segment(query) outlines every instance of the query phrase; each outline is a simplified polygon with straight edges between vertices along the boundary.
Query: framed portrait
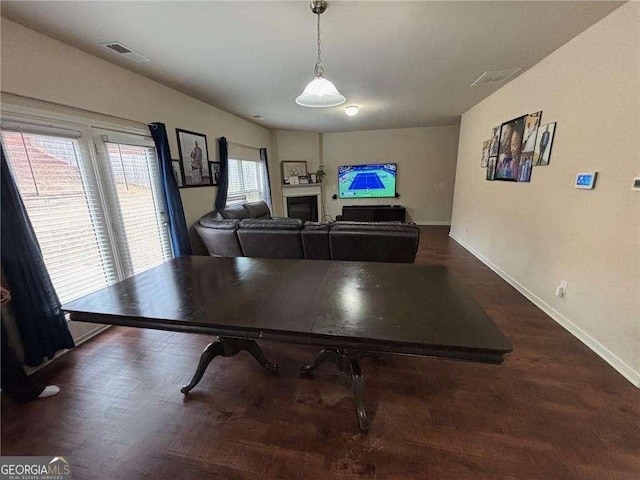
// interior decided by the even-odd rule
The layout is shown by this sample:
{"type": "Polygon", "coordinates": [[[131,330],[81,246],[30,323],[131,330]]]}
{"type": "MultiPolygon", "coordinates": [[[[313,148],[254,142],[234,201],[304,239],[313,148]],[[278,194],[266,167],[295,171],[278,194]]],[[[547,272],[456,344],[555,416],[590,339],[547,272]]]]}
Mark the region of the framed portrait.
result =
{"type": "Polygon", "coordinates": [[[541,121],[542,111],[531,114],[526,116],[522,144],[522,153],[534,152],[538,128],[541,121]]]}
{"type": "Polygon", "coordinates": [[[517,182],[530,182],[533,163],[533,158],[534,152],[521,153],[517,182]]]}
{"type": "Polygon", "coordinates": [[[178,187],[181,188],[184,186],[184,173],[182,168],[182,164],[181,160],[173,159],[172,160],[172,168],[178,187]]]}
{"type": "Polygon", "coordinates": [[[501,127],[499,148],[495,172],[495,180],[512,181],[517,181],[522,147],[522,140],[524,131],[526,115],[503,123],[501,127]]]}
{"type": "Polygon", "coordinates": [[[483,141],[483,146],[481,162],[481,168],[486,168],[488,163],[488,161],[490,154],[491,139],[483,141]]]}
{"type": "Polygon", "coordinates": [[[218,186],[221,172],[221,162],[209,162],[209,168],[213,186],[218,186]]]}
{"type": "Polygon", "coordinates": [[[209,155],[206,135],[180,129],[176,129],[177,138],[184,181],[183,187],[191,187],[212,186],[212,181],[210,171],[208,167],[209,155]]]}
{"type": "Polygon", "coordinates": [[[491,139],[491,143],[490,148],[489,157],[497,157],[499,148],[500,132],[500,126],[497,126],[492,129],[491,139]]]}
{"type": "Polygon", "coordinates": [[[533,166],[544,166],[549,165],[550,159],[556,127],[556,122],[541,125],[538,130],[538,136],[537,136],[535,148],[533,156],[533,166]]]}
{"type": "Polygon", "coordinates": [[[282,179],[283,183],[287,184],[287,178],[294,177],[307,176],[307,161],[282,161],[281,164],[282,175],[282,179]]]}
{"type": "Polygon", "coordinates": [[[497,159],[497,157],[489,157],[487,165],[486,180],[492,181],[495,180],[495,171],[497,159]]]}

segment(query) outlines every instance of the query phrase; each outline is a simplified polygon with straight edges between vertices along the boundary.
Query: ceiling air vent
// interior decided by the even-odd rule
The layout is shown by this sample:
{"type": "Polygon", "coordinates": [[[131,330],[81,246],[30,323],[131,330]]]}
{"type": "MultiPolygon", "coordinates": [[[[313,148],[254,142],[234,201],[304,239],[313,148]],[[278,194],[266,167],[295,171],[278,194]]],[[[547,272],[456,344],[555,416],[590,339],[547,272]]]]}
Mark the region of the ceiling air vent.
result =
{"type": "Polygon", "coordinates": [[[99,44],[102,46],[135,63],[143,63],[150,62],[150,59],[132,50],[119,42],[109,42],[107,43],[99,44]]]}
{"type": "Polygon", "coordinates": [[[518,67],[516,68],[493,71],[484,72],[481,76],[472,83],[471,86],[484,85],[500,85],[505,83],[510,80],[518,74],[523,68],[518,67]]]}

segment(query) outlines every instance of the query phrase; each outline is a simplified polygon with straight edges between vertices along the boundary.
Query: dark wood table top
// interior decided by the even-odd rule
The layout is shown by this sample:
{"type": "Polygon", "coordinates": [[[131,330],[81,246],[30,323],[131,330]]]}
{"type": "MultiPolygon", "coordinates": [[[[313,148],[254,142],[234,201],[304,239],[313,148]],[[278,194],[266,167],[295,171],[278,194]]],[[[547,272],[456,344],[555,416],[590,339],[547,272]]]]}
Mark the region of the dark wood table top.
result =
{"type": "Polygon", "coordinates": [[[64,305],[72,320],[219,335],[228,337],[291,342],[365,351],[445,357],[499,364],[513,347],[470,294],[455,280],[444,266],[305,260],[293,260],[192,256],[173,260],[104,289],[64,305]]]}

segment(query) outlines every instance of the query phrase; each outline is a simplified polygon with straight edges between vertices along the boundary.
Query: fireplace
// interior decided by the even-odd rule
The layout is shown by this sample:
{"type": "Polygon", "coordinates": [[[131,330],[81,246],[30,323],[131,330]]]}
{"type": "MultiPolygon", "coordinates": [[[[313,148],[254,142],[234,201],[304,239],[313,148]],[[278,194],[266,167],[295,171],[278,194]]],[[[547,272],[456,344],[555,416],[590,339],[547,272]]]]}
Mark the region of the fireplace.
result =
{"type": "Polygon", "coordinates": [[[287,217],[294,218],[304,221],[318,221],[318,204],[316,195],[306,195],[304,196],[292,196],[286,198],[287,217]]]}
{"type": "Polygon", "coordinates": [[[282,185],[284,217],[297,218],[306,221],[319,221],[323,216],[322,193],[322,184],[303,184],[299,185],[282,185]]]}

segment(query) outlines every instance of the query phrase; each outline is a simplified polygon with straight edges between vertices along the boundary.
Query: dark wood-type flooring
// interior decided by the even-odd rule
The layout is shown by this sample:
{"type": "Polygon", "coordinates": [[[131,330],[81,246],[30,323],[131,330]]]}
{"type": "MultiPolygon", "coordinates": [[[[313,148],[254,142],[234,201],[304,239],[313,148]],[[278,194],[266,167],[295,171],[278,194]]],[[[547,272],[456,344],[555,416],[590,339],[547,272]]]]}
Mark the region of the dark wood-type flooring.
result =
{"type": "Polygon", "coordinates": [[[179,388],[189,380],[210,337],[118,327],[109,330],[62,357],[36,375],[63,388],[59,396],[18,406],[2,398],[2,455],[64,455],[73,468],[73,479],[425,479],[599,479],[640,479],[640,392],[607,364],[446,235],[449,227],[423,227],[418,263],[444,263],[462,281],[512,342],[515,350],[498,366],[426,358],[386,357],[380,362],[364,359],[366,405],[372,424],[368,435],[359,434],[348,378],[340,376],[333,364],[324,364],[310,379],[299,376],[298,364],[312,360],[317,349],[263,342],[265,355],[280,366],[279,377],[267,373],[245,352],[233,358],[216,358],[195,390],[185,398],[179,388]]]}

